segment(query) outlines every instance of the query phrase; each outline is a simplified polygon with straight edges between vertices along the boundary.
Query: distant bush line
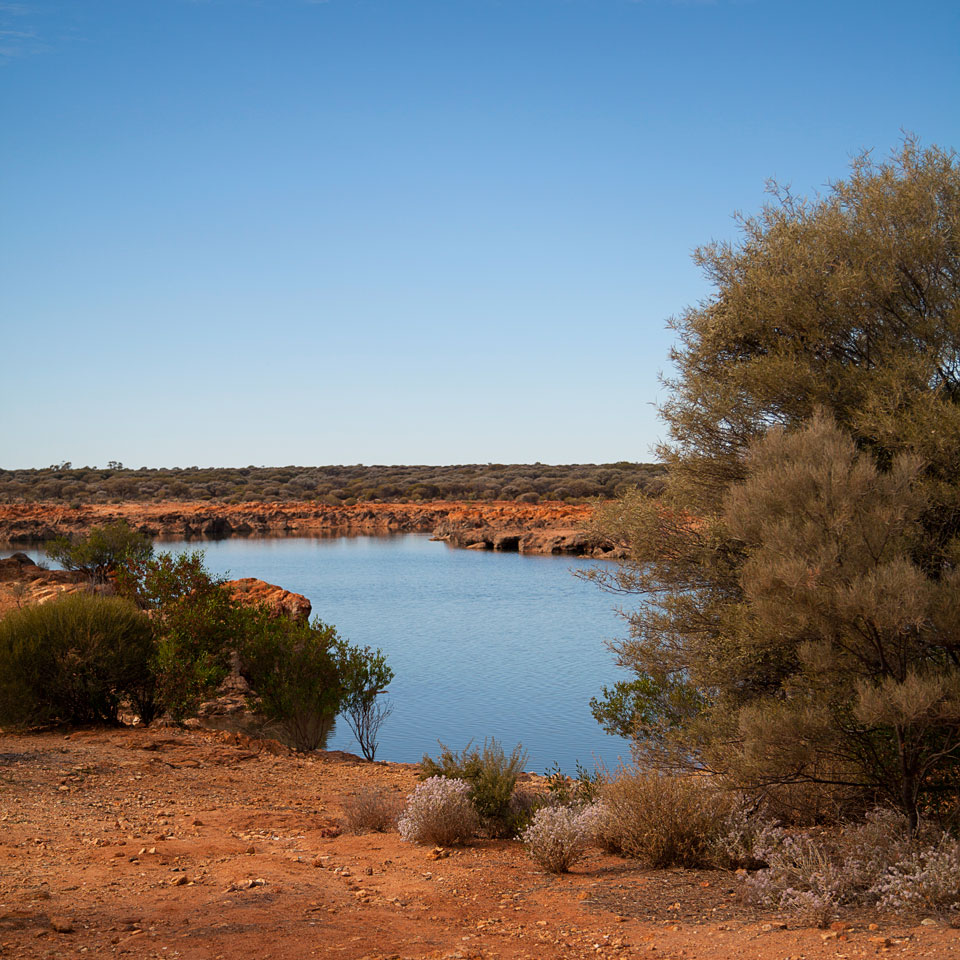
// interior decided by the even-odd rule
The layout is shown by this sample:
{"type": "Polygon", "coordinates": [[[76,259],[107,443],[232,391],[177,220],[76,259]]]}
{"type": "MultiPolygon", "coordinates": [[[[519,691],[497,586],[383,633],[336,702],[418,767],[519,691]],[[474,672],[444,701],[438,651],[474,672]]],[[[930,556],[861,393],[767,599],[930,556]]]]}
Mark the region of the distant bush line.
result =
{"type": "Polygon", "coordinates": [[[315,500],[334,506],[362,501],[505,500],[533,503],[544,501],[576,501],[599,497],[613,498],[638,489],[651,495],[658,495],[665,469],[659,464],[624,462],[609,464],[480,464],[445,466],[353,466],[206,468],[128,468],[116,462],[105,468],[85,467],[75,468],[68,462],[42,469],[0,470],[0,502],[61,501],[69,505],[126,501],[209,500],[228,502],[315,500]]]}

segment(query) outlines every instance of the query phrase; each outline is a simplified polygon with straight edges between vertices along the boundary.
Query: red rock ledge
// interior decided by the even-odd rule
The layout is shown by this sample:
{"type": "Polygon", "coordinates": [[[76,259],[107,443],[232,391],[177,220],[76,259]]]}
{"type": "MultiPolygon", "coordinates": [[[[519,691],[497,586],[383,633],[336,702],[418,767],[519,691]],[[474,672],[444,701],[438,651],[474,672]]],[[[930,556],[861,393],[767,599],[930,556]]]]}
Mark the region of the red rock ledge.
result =
{"type": "Polygon", "coordinates": [[[340,536],[427,533],[454,546],[508,552],[606,557],[618,556],[615,546],[589,532],[586,525],[593,512],[592,506],[561,503],[522,504],[508,501],[474,502],[440,501],[417,503],[361,503],[351,506],[331,506],[314,502],[254,502],[235,504],[166,501],[155,503],[88,504],[73,509],[61,503],[0,504],[0,543],[21,543],[89,531],[93,527],[121,519],[152,536],[169,539],[196,539],[238,536],[340,536]]]}

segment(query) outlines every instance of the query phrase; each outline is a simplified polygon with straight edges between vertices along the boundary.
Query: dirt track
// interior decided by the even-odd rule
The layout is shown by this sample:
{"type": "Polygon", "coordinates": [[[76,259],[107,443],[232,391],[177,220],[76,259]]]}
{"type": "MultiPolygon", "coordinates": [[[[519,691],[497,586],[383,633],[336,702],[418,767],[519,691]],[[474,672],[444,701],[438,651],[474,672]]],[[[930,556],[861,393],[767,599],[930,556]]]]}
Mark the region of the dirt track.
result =
{"type": "Polygon", "coordinates": [[[788,926],[741,903],[735,878],[724,872],[650,871],[596,852],[567,877],[542,874],[514,841],[481,841],[438,859],[433,851],[402,842],[396,834],[341,835],[342,800],[364,786],[378,785],[402,797],[415,785],[415,767],[368,763],[340,753],[297,758],[276,745],[212,732],[127,729],[27,736],[0,735],[0,957],[245,958],[501,958],[657,957],[711,960],[742,957],[770,960],[888,956],[951,958],[960,956],[960,931],[889,921],[870,931],[864,918],[851,918],[852,929],[825,931],[788,926]]]}

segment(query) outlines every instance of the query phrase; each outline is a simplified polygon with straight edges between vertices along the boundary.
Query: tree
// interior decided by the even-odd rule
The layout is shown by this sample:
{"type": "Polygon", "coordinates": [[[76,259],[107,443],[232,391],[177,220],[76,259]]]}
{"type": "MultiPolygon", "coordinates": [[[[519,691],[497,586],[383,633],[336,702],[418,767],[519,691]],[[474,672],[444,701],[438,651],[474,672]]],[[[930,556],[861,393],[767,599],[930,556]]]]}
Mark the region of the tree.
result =
{"type": "MultiPolygon", "coordinates": [[[[867,154],[854,161],[850,176],[811,201],[777,188],[759,216],[742,219],[738,244],[710,244],[695,256],[717,288],[714,295],[672,322],[680,338],[672,356],[677,368],[663,412],[672,440],[659,451],[670,468],[658,503],[634,491],[598,515],[599,529],[628,548],[630,558],[613,572],[593,574],[608,589],[646,595],[643,606],[629,614],[630,637],[614,646],[620,663],[636,674],[594,705],[598,718],[610,728],[635,735],[638,752],[658,762],[742,775],[752,782],[842,776],[880,789],[878,771],[907,764],[895,781],[912,796],[953,775],[951,671],[960,664],[960,653],[946,641],[950,590],[960,556],[960,171],[955,154],[906,140],[892,160],[875,164],[867,154]],[[836,489],[813,480],[825,469],[846,477],[846,499],[884,533],[893,552],[846,570],[847,581],[794,580],[768,596],[757,585],[780,548],[797,570],[823,571],[818,559],[831,535],[844,557],[868,528],[839,516],[815,529],[780,527],[789,509],[827,518],[836,489]],[[870,642],[899,650],[898,669],[848,671],[850,621],[840,616],[842,591],[859,598],[861,619],[887,631],[870,642]],[[789,720],[830,716],[826,729],[801,731],[814,751],[792,769],[761,735],[787,729],[789,720]],[[924,718],[880,712],[934,676],[947,683],[924,718]],[[810,679],[815,648],[833,665],[834,688],[814,685],[805,692],[820,699],[807,713],[797,709],[797,694],[810,679]],[[793,467],[807,478],[778,491],[777,459],[787,455],[777,444],[800,443],[793,467]],[[923,598],[911,628],[898,623],[888,604],[909,597],[911,581],[923,598]],[[860,758],[836,755],[840,716],[862,738],[860,758]],[[821,599],[833,612],[832,626],[806,615],[821,599]],[[788,432],[766,446],[764,437],[776,427],[788,432]],[[896,480],[894,492],[869,502],[896,480]],[[860,482],[870,468],[874,490],[860,482]],[[759,528],[746,523],[753,508],[759,528]]],[[[917,805],[901,791],[897,801],[909,812],[917,805]]]]}
{"type": "Polygon", "coordinates": [[[357,740],[366,759],[374,761],[377,748],[380,728],[393,711],[393,705],[385,699],[386,688],[394,677],[392,669],[388,666],[381,650],[354,647],[350,649],[346,662],[347,676],[347,693],[341,711],[357,740]]]}
{"type": "Polygon", "coordinates": [[[913,558],[925,535],[920,520],[925,504],[917,485],[922,462],[902,454],[884,471],[828,418],[817,414],[808,424],[789,433],[778,427],[753,446],[747,458],[745,482],[732,485],[725,502],[724,522],[745,556],[740,569],[741,601],[729,607],[728,622],[742,657],[716,666],[711,685],[716,691],[711,723],[726,723],[727,748],[716,742],[715,754],[740,782],[757,786],[802,781],[863,789],[901,807],[916,830],[920,799],[956,790],[960,755],[960,567],[929,577],[913,558]],[[737,685],[762,679],[768,688],[741,693],[737,685]]]}
{"type": "Polygon", "coordinates": [[[47,543],[45,549],[47,556],[68,570],[78,571],[89,577],[92,582],[101,584],[106,582],[110,574],[125,564],[146,562],[152,556],[153,546],[151,537],[129,526],[125,520],[94,528],[87,534],[75,538],[59,537],[47,543]]]}

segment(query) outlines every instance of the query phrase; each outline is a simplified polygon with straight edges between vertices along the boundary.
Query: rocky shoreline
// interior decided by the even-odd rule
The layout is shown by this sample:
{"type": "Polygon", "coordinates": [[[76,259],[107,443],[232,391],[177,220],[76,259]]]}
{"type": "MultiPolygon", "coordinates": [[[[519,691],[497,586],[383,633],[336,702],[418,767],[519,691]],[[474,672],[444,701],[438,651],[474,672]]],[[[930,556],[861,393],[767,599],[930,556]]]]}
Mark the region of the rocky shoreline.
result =
{"type": "Polygon", "coordinates": [[[88,532],[92,527],[121,520],[158,539],[202,540],[241,536],[344,536],[425,533],[456,547],[492,551],[616,558],[620,554],[616,545],[593,534],[587,525],[594,509],[591,505],[562,503],[526,504],[505,501],[477,502],[438,501],[419,503],[361,503],[351,506],[331,506],[314,502],[255,502],[230,504],[191,501],[180,502],[92,504],[69,507],[59,503],[0,504],[0,543],[17,544],[88,532]]]}

